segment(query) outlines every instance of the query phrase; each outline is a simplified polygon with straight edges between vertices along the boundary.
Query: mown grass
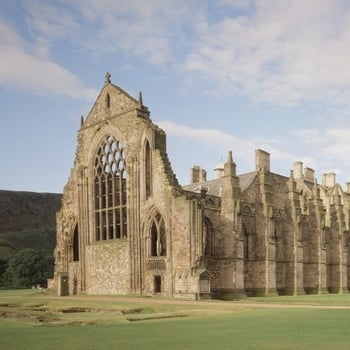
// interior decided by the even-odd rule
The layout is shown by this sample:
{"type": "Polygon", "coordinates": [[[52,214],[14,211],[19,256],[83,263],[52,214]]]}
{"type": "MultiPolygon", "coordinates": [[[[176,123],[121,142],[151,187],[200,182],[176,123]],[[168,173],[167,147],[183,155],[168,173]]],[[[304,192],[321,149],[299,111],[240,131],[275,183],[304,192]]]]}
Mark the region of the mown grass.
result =
{"type": "Polygon", "coordinates": [[[350,305],[350,295],[337,295],[248,299],[237,302],[191,302],[175,303],[171,300],[161,300],[161,304],[155,299],[138,298],[133,300],[120,297],[99,297],[59,298],[34,291],[14,291],[8,292],[0,291],[0,305],[10,304],[9,309],[48,309],[44,312],[59,319],[52,322],[40,322],[24,319],[0,318],[0,349],[53,349],[114,349],[127,350],[168,349],[194,350],[219,349],[261,349],[274,350],[293,349],[344,350],[349,348],[350,340],[349,326],[350,322],[350,309],[318,308],[311,305],[350,305]],[[308,304],[307,308],[291,308],[277,307],[269,308],[251,307],[251,303],[269,303],[308,304]],[[71,307],[86,307],[96,311],[81,313],[58,313],[53,311],[71,307]],[[144,321],[131,322],[126,318],[131,315],[144,321]],[[122,310],[131,312],[131,314],[121,312],[122,310]],[[155,318],[149,321],[149,315],[155,318]],[[162,318],[168,316],[173,318],[162,318]]]}
{"type": "Polygon", "coordinates": [[[246,299],[244,301],[263,303],[272,303],[276,304],[280,303],[297,304],[318,305],[341,306],[350,306],[350,294],[346,293],[347,294],[330,294],[310,295],[288,296],[266,297],[254,297],[246,299]]]}

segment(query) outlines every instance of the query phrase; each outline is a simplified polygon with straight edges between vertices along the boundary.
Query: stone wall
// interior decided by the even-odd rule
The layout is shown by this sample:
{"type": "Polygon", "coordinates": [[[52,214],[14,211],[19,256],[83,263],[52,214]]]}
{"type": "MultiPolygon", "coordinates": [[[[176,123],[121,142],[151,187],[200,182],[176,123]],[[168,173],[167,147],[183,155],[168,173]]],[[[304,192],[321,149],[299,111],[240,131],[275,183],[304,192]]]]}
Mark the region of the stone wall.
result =
{"type": "Polygon", "coordinates": [[[86,247],[86,293],[91,294],[128,294],[130,291],[130,264],[128,242],[127,240],[111,240],[90,245],[86,247]]]}

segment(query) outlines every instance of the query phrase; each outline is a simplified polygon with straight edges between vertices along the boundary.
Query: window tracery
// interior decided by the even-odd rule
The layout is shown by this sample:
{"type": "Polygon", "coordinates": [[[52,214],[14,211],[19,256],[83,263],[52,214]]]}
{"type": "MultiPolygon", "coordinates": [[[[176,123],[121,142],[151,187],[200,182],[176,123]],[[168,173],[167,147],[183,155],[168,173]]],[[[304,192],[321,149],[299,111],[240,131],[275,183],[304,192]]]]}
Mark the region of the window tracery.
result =
{"type": "Polygon", "coordinates": [[[165,223],[162,216],[158,213],[153,220],[150,231],[150,240],[151,245],[150,250],[151,256],[166,256],[166,236],[165,223]]]}
{"type": "Polygon", "coordinates": [[[95,237],[97,241],[102,240],[127,238],[127,209],[126,180],[127,176],[126,171],[126,159],[123,146],[120,141],[111,136],[107,136],[98,148],[94,164],[94,199],[95,221],[95,237]]]}

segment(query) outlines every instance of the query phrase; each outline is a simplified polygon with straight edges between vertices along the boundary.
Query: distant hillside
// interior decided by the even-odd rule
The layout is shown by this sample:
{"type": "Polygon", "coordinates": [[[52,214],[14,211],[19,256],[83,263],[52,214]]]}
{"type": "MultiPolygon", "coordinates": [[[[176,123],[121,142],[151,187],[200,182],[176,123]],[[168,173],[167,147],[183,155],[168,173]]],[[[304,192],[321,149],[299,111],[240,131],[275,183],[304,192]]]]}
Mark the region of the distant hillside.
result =
{"type": "Polygon", "coordinates": [[[62,195],[60,194],[27,192],[0,190],[0,257],[6,259],[16,251],[25,248],[43,249],[51,255],[56,243],[56,220],[55,216],[60,207],[62,195]]]}

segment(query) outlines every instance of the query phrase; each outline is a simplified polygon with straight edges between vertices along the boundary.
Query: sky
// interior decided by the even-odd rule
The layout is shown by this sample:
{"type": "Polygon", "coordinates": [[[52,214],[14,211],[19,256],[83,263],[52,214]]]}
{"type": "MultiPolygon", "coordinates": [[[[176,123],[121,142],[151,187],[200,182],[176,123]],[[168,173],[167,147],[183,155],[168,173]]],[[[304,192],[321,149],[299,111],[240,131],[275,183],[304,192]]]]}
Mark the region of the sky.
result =
{"type": "Polygon", "coordinates": [[[182,185],[188,184],[190,169],[193,165],[203,166],[207,171],[209,180],[213,178],[216,164],[226,161],[228,152],[232,150],[238,174],[255,171],[255,149],[263,149],[271,154],[271,171],[288,177],[295,162],[301,161],[305,167],[313,168],[320,184],[324,173],[334,172],[338,183],[343,186],[350,178],[350,2],[346,0],[215,0],[50,0],[0,0],[0,189],[62,193],[74,161],[81,116],[86,117],[103,86],[106,72],[111,72],[111,81],[136,98],[141,90],[144,104],[150,109],[152,121],[167,132],[167,152],[175,174],[182,185]]]}

